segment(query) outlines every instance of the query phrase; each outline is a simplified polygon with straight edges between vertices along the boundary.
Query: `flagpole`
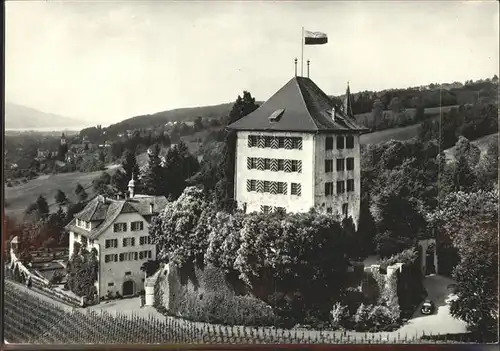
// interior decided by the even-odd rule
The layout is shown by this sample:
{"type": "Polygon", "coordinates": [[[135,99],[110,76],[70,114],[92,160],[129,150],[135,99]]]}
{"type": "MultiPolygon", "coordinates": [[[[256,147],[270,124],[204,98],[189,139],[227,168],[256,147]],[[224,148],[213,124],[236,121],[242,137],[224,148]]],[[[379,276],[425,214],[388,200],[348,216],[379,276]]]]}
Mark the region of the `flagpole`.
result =
{"type": "Polygon", "coordinates": [[[304,48],[304,27],[302,27],[302,41],[301,50],[302,48],[301,53],[301,76],[303,76],[303,64],[304,48]]]}

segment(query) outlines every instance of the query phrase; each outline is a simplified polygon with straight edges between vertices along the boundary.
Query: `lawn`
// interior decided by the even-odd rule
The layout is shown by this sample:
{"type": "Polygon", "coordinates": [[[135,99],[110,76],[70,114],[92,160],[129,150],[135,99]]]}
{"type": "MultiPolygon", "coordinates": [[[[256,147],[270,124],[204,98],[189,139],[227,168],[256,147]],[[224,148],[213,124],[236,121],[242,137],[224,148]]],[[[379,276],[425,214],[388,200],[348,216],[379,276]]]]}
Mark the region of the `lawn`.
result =
{"type": "MultiPolygon", "coordinates": [[[[24,184],[12,187],[5,187],[5,211],[6,215],[11,215],[18,217],[22,215],[24,210],[32,203],[34,202],[39,195],[43,195],[47,200],[52,211],[58,210],[56,209],[54,197],[58,189],[62,190],[70,200],[76,202],[76,198],[74,191],[78,183],[82,185],[90,196],[94,195],[91,184],[93,179],[100,175],[102,171],[97,172],[83,173],[79,172],[50,175],[43,175],[24,184]]],[[[113,171],[116,167],[110,167],[107,171],[113,171]]]]}

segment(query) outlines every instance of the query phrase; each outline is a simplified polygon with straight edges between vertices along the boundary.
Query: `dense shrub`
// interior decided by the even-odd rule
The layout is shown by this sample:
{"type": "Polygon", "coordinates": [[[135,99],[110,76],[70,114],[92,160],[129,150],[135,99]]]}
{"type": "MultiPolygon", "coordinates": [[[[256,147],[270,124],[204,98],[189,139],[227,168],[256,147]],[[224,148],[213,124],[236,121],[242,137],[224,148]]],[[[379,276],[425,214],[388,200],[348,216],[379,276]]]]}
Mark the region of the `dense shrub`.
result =
{"type": "Polygon", "coordinates": [[[186,302],[186,308],[182,316],[191,320],[217,324],[257,326],[274,325],[275,317],[272,308],[260,300],[250,296],[234,296],[216,293],[205,293],[203,294],[188,294],[186,302]]]}
{"type": "Polygon", "coordinates": [[[331,322],[332,326],[334,329],[338,329],[342,327],[346,327],[350,318],[349,309],[349,307],[345,305],[341,305],[340,303],[336,303],[330,312],[331,316],[331,322]]]}

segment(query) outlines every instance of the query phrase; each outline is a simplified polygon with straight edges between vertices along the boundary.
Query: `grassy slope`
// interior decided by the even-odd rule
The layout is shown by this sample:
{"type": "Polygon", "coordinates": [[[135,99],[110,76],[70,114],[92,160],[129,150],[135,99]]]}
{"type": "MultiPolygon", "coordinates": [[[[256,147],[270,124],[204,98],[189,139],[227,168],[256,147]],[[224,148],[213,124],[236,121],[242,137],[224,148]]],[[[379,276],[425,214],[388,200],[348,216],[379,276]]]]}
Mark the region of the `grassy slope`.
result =
{"type": "MultiPolygon", "coordinates": [[[[9,188],[5,186],[5,214],[12,215],[17,217],[22,215],[24,210],[32,203],[34,202],[39,195],[43,195],[49,204],[52,211],[56,211],[57,207],[55,203],[54,197],[58,189],[62,190],[71,201],[76,201],[76,197],[74,193],[77,184],[80,183],[87,191],[89,197],[94,195],[91,184],[93,179],[100,175],[102,171],[97,172],[81,173],[79,172],[50,175],[45,175],[21,185],[9,188]]],[[[113,172],[113,168],[109,168],[109,172],[113,172]]]]}
{"type": "MultiPolygon", "coordinates": [[[[480,148],[481,153],[482,153],[486,152],[489,142],[496,138],[498,139],[498,131],[497,133],[491,134],[480,138],[471,142],[473,144],[480,148]]],[[[454,147],[453,147],[444,151],[444,152],[446,156],[447,162],[455,161],[454,152],[454,147]]]]}

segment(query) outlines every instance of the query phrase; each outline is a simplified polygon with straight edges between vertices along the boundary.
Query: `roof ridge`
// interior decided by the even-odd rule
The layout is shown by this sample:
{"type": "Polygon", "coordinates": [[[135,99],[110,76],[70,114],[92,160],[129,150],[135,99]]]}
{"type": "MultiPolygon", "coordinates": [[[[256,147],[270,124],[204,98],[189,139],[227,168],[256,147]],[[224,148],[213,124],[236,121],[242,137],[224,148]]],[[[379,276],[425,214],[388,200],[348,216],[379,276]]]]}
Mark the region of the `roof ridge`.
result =
{"type": "Polygon", "coordinates": [[[302,102],[305,107],[306,111],[308,112],[308,116],[309,118],[313,123],[316,127],[317,130],[319,130],[319,127],[315,120],[312,116],[309,107],[304,98],[304,92],[299,82],[299,78],[306,78],[304,77],[294,77],[296,83],[300,93],[301,99],[302,102]]]}

